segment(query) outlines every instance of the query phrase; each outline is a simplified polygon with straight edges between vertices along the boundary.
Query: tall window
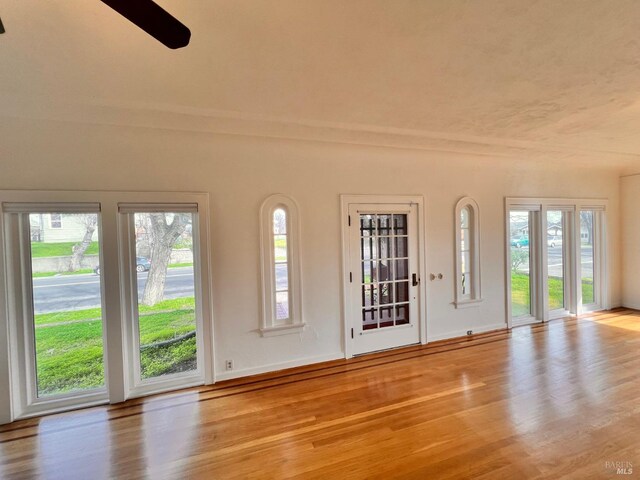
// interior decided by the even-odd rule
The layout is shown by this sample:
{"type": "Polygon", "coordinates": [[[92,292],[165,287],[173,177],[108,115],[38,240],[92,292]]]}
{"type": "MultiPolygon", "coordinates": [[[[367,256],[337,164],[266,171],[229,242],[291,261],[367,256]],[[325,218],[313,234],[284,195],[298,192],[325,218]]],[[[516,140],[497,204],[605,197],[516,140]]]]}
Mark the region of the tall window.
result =
{"type": "Polygon", "coordinates": [[[68,192],[0,191],[0,332],[10,332],[0,337],[0,424],[22,417],[99,404],[121,402],[128,398],[213,381],[213,342],[211,312],[208,277],[208,214],[206,194],[121,192],[68,192]],[[52,231],[50,222],[61,226],[52,231]]]}
{"type": "Polygon", "coordinates": [[[192,379],[200,378],[202,369],[202,340],[201,336],[202,320],[198,312],[201,296],[197,287],[197,272],[200,268],[196,253],[199,249],[198,234],[198,215],[197,204],[156,205],[119,204],[119,210],[122,215],[123,230],[127,230],[129,253],[126,263],[131,277],[131,305],[132,361],[130,366],[135,389],[146,391],[151,384],[155,389],[160,383],[171,384],[185,383],[192,379]]]}
{"type": "Polygon", "coordinates": [[[465,197],[457,203],[455,211],[456,233],[456,294],[455,303],[458,308],[476,303],[481,300],[480,283],[479,238],[479,209],[477,203],[469,197],[465,197]]]}
{"type": "Polygon", "coordinates": [[[263,315],[261,329],[262,335],[271,335],[299,331],[305,326],[302,320],[299,249],[299,231],[297,207],[293,200],[283,195],[273,195],[264,202],[261,209],[261,249],[262,263],[263,315]]]}
{"type": "Polygon", "coordinates": [[[274,210],[273,215],[273,225],[274,267],[273,272],[276,286],[275,291],[275,318],[277,322],[284,322],[289,320],[290,316],[289,285],[289,267],[287,233],[287,214],[285,208],[279,207],[274,210]]]}
{"type": "Polygon", "coordinates": [[[580,281],[582,296],[582,305],[583,311],[596,310],[601,308],[602,299],[601,296],[601,280],[600,275],[602,267],[602,255],[600,251],[601,224],[600,215],[603,213],[598,209],[580,209],[580,281]]]}

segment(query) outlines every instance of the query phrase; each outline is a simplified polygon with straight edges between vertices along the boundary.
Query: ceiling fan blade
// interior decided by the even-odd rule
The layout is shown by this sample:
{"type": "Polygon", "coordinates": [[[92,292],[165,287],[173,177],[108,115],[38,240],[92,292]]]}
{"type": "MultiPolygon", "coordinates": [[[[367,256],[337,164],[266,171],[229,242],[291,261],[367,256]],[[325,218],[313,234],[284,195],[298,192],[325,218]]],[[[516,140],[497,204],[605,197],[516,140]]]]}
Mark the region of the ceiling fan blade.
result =
{"type": "Polygon", "coordinates": [[[187,46],[190,40],[191,32],[187,27],[151,0],[100,0],[104,3],[116,11],[169,48],[174,49],[181,48],[187,46]]]}
{"type": "Polygon", "coordinates": [[[1,20],[0,18],[0,34],[6,33],[5,32],[5,30],[1,20]]]}

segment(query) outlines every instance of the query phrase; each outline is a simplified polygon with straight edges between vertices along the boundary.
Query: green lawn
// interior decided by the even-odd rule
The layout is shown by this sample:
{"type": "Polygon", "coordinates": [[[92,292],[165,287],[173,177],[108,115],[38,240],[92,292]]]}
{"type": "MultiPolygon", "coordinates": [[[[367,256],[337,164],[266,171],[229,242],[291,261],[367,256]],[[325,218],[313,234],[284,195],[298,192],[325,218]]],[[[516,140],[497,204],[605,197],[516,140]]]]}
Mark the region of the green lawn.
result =
{"type": "MultiPolygon", "coordinates": [[[[62,242],[54,243],[32,242],[31,245],[32,257],[35,258],[48,257],[65,256],[69,256],[73,254],[73,248],[78,242],[62,242]]],[[[99,254],[99,247],[98,242],[92,242],[85,253],[85,255],[99,254]]]]}
{"type": "MultiPolygon", "coordinates": [[[[530,297],[529,276],[525,274],[512,272],[511,278],[512,284],[512,316],[526,315],[530,313],[530,297]]],[[[549,294],[549,306],[550,310],[561,308],[563,307],[563,280],[558,278],[549,278],[548,282],[549,294]]],[[[583,304],[588,304],[593,302],[593,283],[592,279],[583,279],[582,284],[582,290],[583,304]]]]}
{"type": "Polygon", "coordinates": [[[184,263],[176,263],[170,264],[169,263],[168,268],[175,268],[192,267],[194,263],[190,262],[191,263],[186,262],[184,263]]]}
{"type": "MultiPolygon", "coordinates": [[[[40,395],[45,395],[98,387],[104,385],[104,368],[103,363],[101,310],[97,308],[66,312],[35,315],[36,335],[37,374],[40,395]]],[[[195,330],[195,314],[194,299],[191,297],[164,301],[152,307],[140,305],[140,342],[142,346],[178,337],[195,330]]],[[[142,374],[144,378],[195,368],[196,358],[196,348],[195,337],[168,346],[143,349],[141,356],[142,374]]]]}
{"type": "Polygon", "coordinates": [[[76,271],[70,272],[45,272],[33,273],[31,277],[35,278],[50,277],[60,275],[66,276],[71,275],[88,274],[93,273],[93,269],[81,269],[76,271]]]}

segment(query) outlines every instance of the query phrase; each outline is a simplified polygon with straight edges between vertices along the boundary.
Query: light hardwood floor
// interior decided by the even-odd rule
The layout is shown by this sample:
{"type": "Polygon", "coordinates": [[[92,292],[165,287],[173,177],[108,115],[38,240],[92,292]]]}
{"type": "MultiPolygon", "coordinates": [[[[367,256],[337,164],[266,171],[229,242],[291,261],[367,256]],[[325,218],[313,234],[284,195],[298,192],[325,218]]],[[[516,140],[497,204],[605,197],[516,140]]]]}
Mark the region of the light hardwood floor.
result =
{"type": "Polygon", "coordinates": [[[489,479],[562,478],[640,478],[640,311],[620,310],[501,332],[328,363],[137,400],[122,404],[21,421],[0,428],[0,478],[209,478],[298,478],[323,479],[364,478],[485,478],[489,479]],[[632,469],[632,475],[617,475],[614,463],[632,469]]]}

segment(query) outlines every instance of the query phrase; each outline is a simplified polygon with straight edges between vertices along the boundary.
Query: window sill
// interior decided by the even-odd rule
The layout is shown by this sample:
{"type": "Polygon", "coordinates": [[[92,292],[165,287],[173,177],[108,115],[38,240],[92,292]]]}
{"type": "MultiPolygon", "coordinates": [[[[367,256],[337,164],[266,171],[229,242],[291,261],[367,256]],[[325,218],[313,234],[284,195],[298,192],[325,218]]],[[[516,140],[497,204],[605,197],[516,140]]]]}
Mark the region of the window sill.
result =
{"type": "Polygon", "coordinates": [[[299,323],[301,324],[296,324],[276,326],[261,328],[260,330],[261,336],[266,337],[276,336],[290,334],[301,333],[305,329],[306,325],[305,323],[299,323]]]}
{"type": "Polygon", "coordinates": [[[463,300],[454,302],[456,309],[467,308],[478,306],[484,300],[481,298],[479,299],[463,300]]]}

